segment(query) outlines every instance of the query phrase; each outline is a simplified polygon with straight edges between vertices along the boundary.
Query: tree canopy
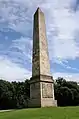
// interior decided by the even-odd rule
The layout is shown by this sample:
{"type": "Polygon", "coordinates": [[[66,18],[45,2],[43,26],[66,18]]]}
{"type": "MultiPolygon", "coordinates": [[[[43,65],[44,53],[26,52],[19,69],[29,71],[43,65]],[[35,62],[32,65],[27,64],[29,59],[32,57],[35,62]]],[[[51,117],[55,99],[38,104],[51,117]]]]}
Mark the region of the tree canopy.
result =
{"type": "Polygon", "coordinates": [[[54,85],[55,91],[55,97],[57,101],[59,106],[70,106],[79,105],[79,87],[77,83],[77,82],[70,81],[66,81],[66,80],[60,77],[56,80],[56,81],[54,85]]]}
{"type": "Polygon", "coordinates": [[[11,82],[11,83],[7,81],[1,80],[0,81],[0,109],[8,109],[19,108],[23,108],[27,107],[28,103],[27,105],[27,101],[29,97],[29,84],[27,79],[25,82],[11,82]]]}

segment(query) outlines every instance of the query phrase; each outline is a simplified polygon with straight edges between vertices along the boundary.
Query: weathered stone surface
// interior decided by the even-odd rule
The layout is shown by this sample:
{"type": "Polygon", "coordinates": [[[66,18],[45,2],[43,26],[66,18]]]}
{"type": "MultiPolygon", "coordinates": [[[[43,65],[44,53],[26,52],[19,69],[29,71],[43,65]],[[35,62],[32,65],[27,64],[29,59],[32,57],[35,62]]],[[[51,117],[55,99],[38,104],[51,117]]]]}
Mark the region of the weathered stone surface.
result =
{"type": "Polygon", "coordinates": [[[53,94],[52,90],[53,86],[52,83],[47,83],[43,82],[42,85],[42,98],[53,98],[53,94]]]}
{"type": "Polygon", "coordinates": [[[30,96],[29,107],[38,107],[53,106],[57,106],[57,102],[54,99],[54,89],[53,78],[50,74],[50,67],[49,58],[47,41],[46,34],[45,21],[43,12],[38,8],[35,14],[34,15],[34,21],[33,38],[33,50],[32,67],[32,78],[30,80],[30,96]]]}
{"type": "Polygon", "coordinates": [[[35,76],[41,74],[46,75],[50,75],[50,69],[49,58],[47,57],[49,57],[48,53],[48,49],[47,45],[48,47],[47,42],[46,33],[45,29],[46,31],[45,25],[45,21],[43,12],[39,9],[38,8],[34,16],[34,25],[33,40],[33,55],[32,70],[32,76],[35,76]]]}
{"type": "Polygon", "coordinates": [[[32,83],[30,86],[30,94],[31,94],[30,97],[32,99],[40,98],[40,83],[38,82],[36,83],[32,83]],[[33,93],[31,93],[31,92],[32,92],[33,93]]]}

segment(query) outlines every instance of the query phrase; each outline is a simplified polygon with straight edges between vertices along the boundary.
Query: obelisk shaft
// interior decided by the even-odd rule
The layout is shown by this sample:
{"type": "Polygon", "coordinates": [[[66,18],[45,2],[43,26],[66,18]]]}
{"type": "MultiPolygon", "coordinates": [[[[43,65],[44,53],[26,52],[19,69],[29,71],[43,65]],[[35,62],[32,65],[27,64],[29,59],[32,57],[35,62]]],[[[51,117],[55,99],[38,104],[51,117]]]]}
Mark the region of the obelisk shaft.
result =
{"type": "Polygon", "coordinates": [[[34,15],[34,22],[33,37],[33,53],[32,68],[32,76],[36,76],[41,74],[46,75],[50,75],[50,65],[49,60],[48,49],[47,45],[48,47],[47,42],[46,33],[45,20],[43,12],[38,8],[34,15]]]}

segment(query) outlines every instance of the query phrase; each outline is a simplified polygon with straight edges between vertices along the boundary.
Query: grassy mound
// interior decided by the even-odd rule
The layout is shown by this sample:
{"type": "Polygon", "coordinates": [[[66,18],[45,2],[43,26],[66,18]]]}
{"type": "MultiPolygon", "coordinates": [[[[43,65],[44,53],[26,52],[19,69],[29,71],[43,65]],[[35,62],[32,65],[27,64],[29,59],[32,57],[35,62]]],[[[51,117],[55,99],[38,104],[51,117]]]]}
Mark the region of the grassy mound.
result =
{"type": "Polygon", "coordinates": [[[56,107],[58,108],[54,107],[55,108],[51,107],[49,108],[39,108],[29,109],[15,110],[7,112],[0,112],[0,119],[79,119],[79,107],[56,107]]]}

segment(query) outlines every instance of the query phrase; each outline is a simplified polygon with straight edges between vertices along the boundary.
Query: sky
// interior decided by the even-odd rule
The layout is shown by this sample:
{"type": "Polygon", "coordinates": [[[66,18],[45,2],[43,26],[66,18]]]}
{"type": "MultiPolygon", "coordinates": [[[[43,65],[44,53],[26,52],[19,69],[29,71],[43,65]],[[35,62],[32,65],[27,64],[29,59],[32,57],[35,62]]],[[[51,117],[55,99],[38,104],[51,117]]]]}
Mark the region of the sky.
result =
{"type": "Polygon", "coordinates": [[[32,57],[33,29],[33,16],[35,12],[38,7],[43,11],[45,15],[46,29],[47,39],[48,43],[49,57],[51,69],[51,74],[54,78],[55,79],[58,77],[62,77],[66,79],[66,80],[70,80],[79,82],[79,0],[31,0],[31,2],[28,0],[0,0],[0,79],[2,79],[10,81],[23,81],[26,79],[30,79],[30,78],[32,74],[32,57]]]}

